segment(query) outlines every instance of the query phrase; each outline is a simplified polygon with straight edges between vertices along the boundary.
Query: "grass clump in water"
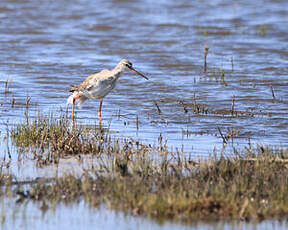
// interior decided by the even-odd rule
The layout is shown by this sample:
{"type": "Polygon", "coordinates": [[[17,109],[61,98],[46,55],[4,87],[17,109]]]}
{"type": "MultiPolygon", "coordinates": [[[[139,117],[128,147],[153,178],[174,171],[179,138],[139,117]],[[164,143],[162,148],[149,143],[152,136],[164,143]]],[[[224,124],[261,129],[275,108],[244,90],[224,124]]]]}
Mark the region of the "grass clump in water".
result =
{"type": "Polygon", "coordinates": [[[193,163],[182,158],[175,161],[167,161],[163,155],[161,165],[157,161],[150,158],[144,153],[138,151],[137,155],[127,160],[127,173],[122,174],[116,161],[111,161],[111,167],[107,169],[106,173],[102,174],[96,169],[88,171],[79,178],[70,175],[57,178],[47,184],[34,184],[25,192],[27,199],[54,203],[61,202],[73,202],[83,199],[91,205],[96,206],[104,203],[110,208],[124,211],[133,215],[140,215],[149,217],[159,221],[170,220],[186,223],[190,223],[200,220],[238,219],[247,220],[262,220],[266,218],[288,216],[288,200],[287,196],[288,190],[288,175],[287,160],[282,156],[287,155],[287,150],[281,152],[278,156],[272,151],[268,149],[260,149],[241,157],[213,159],[203,162],[193,163]]]}
{"type": "Polygon", "coordinates": [[[45,117],[39,114],[33,119],[29,119],[27,114],[26,116],[26,120],[24,123],[17,125],[17,127],[12,130],[11,135],[15,143],[19,147],[36,147],[40,145],[47,147],[53,138],[58,138],[65,135],[69,133],[68,124],[68,120],[64,117],[62,117],[58,120],[54,119],[53,115],[50,117],[45,117]]]}
{"type": "Polygon", "coordinates": [[[44,161],[47,163],[57,161],[61,157],[69,155],[84,154],[96,154],[100,152],[104,137],[101,133],[97,132],[92,133],[89,128],[72,126],[66,116],[61,116],[58,120],[52,115],[48,117],[38,114],[35,118],[31,119],[26,116],[26,121],[22,124],[17,125],[11,132],[11,136],[16,146],[20,148],[22,152],[31,150],[37,156],[38,160],[44,161]]]}
{"type": "Polygon", "coordinates": [[[197,162],[188,160],[178,152],[169,153],[166,148],[156,146],[153,150],[148,146],[134,141],[121,141],[115,138],[113,142],[91,130],[70,127],[65,116],[57,120],[51,118],[39,117],[32,122],[28,121],[24,124],[17,126],[12,132],[12,136],[18,146],[40,149],[47,151],[52,158],[59,157],[69,154],[93,154],[98,153],[105,158],[99,160],[95,166],[87,170],[79,177],[73,175],[51,178],[47,181],[31,181],[29,186],[17,183],[17,193],[20,201],[28,200],[39,201],[49,205],[61,202],[76,202],[83,199],[92,206],[104,204],[113,209],[121,210],[129,214],[146,216],[160,221],[171,220],[186,223],[190,223],[200,220],[238,219],[245,220],[262,220],[268,218],[288,217],[288,166],[288,150],[273,150],[268,148],[246,149],[246,152],[228,157],[213,158],[197,162]]]}

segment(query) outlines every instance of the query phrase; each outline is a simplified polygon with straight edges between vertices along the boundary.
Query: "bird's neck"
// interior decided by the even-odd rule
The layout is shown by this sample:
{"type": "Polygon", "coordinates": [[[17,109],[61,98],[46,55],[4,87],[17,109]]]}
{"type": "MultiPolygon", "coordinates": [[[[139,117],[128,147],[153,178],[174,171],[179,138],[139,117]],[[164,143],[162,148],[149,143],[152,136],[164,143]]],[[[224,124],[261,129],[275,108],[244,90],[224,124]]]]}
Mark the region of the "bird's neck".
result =
{"type": "Polygon", "coordinates": [[[125,67],[121,65],[122,66],[118,66],[118,65],[112,70],[114,77],[115,75],[118,79],[119,78],[121,74],[125,69],[125,67]]]}

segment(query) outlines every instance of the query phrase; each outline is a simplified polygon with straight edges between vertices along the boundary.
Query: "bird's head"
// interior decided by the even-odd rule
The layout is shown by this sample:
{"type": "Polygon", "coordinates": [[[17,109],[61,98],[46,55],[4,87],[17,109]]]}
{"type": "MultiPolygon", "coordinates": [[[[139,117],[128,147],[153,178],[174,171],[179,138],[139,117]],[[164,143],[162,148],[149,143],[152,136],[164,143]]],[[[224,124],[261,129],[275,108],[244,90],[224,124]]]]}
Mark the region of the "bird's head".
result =
{"type": "Polygon", "coordinates": [[[133,68],[132,64],[129,60],[125,59],[122,59],[118,65],[121,65],[122,68],[125,67],[123,68],[128,69],[133,72],[141,76],[147,80],[149,79],[145,76],[145,75],[138,71],[133,68]]]}

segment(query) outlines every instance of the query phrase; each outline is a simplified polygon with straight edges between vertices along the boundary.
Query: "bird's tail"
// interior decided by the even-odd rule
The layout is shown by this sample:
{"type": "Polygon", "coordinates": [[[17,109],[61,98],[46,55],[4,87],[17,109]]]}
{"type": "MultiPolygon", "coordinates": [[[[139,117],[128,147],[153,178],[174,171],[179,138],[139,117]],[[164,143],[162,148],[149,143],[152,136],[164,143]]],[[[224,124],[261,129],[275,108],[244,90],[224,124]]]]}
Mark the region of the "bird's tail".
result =
{"type": "Polygon", "coordinates": [[[87,100],[87,98],[83,95],[79,96],[79,92],[74,91],[68,98],[66,103],[67,105],[69,104],[73,104],[73,99],[76,98],[77,98],[77,103],[80,107],[81,106],[83,102],[87,100]]]}

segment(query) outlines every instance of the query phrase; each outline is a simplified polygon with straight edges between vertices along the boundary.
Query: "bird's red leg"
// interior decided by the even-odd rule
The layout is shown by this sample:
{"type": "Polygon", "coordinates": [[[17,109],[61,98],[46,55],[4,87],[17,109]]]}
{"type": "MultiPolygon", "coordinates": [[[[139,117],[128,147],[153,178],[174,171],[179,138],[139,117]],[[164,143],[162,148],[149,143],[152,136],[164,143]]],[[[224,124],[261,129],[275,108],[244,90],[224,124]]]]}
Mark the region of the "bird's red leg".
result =
{"type": "Polygon", "coordinates": [[[72,120],[74,123],[74,110],[76,98],[73,98],[72,111],[72,120]]]}
{"type": "Polygon", "coordinates": [[[73,98],[72,109],[72,120],[74,123],[74,109],[76,100],[80,98],[82,95],[80,92],[76,97],[73,98]]]}
{"type": "Polygon", "coordinates": [[[100,100],[100,104],[98,113],[99,121],[99,127],[101,125],[102,119],[101,113],[102,105],[103,100],[100,100]]]}

